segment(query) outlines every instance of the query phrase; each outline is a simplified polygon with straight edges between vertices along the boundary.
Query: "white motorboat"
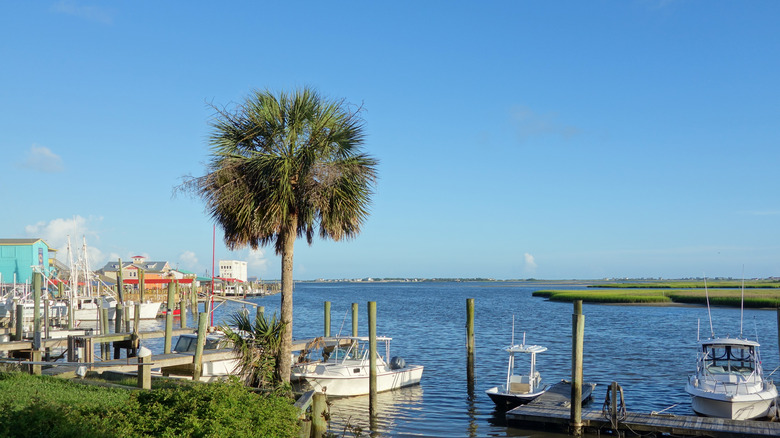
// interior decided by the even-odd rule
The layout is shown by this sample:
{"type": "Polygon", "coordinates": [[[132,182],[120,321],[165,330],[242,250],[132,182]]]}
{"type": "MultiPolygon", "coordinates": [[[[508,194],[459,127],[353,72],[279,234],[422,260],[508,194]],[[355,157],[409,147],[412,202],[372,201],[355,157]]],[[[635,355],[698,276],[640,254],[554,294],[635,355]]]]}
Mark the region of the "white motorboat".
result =
{"type": "Polygon", "coordinates": [[[536,369],[536,354],[546,351],[548,348],[537,345],[526,345],[524,343],[520,345],[513,345],[505,348],[504,350],[509,353],[507,376],[505,384],[500,386],[493,387],[485,391],[499,409],[506,410],[528,403],[547,391],[549,385],[542,385],[540,373],[536,369]],[[515,355],[518,353],[530,354],[530,369],[528,374],[515,374],[515,355]]]}
{"type": "MultiPolygon", "coordinates": [[[[368,337],[333,338],[337,341],[332,345],[322,349],[323,359],[312,361],[304,358],[292,367],[290,378],[305,390],[313,389],[333,397],[365,395],[369,393],[370,361],[369,354],[368,337]]],[[[377,392],[382,392],[420,383],[424,367],[420,365],[407,365],[402,357],[394,357],[389,360],[389,342],[393,339],[388,337],[376,337],[377,342],[385,344],[385,355],[383,356],[377,352],[376,363],[376,378],[377,392]]]]}
{"type": "MultiPolygon", "coordinates": [[[[238,369],[239,361],[238,357],[234,356],[226,359],[203,362],[200,381],[211,381],[224,379],[231,375],[236,375],[238,369]]],[[[175,353],[179,353],[190,354],[194,356],[197,344],[197,333],[193,334],[184,334],[180,335],[172,350],[175,353]]],[[[232,350],[232,344],[219,332],[207,335],[205,340],[204,351],[224,349],[232,350]]],[[[191,364],[167,367],[161,370],[164,375],[173,377],[180,376],[191,378],[194,365],[191,364]]]]}
{"type": "Polygon", "coordinates": [[[700,348],[697,354],[697,372],[689,377],[685,390],[691,397],[693,410],[699,415],[741,420],[767,417],[775,407],[778,392],[773,382],[763,376],[758,343],[743,338],[716,338],[700,341],[700,348]]]}

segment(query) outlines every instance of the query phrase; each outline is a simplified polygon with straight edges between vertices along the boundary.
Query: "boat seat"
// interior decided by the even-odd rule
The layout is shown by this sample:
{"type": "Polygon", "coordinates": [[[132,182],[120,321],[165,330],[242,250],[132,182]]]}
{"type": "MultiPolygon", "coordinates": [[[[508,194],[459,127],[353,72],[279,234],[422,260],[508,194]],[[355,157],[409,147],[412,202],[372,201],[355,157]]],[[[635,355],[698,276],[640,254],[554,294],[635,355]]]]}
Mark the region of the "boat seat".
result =
{"type": "Polygon", "coordinates": [[[531,387],[530,384],[526,383],[515,382],[511,382],[510,384],[509,393],[525,394],[529,393],[531,391],[531,387]]]}

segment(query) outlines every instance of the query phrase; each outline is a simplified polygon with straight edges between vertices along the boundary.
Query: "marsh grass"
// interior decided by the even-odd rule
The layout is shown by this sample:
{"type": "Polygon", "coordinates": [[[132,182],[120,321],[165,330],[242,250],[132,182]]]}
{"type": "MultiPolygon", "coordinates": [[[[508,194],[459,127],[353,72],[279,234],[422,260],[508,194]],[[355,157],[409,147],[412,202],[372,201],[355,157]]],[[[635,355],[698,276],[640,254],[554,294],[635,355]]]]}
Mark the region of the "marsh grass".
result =
{"type": "MultiPolygon", "coordinates": [[[[543,290],[534,292],[533,296],[547,298],[553,301],[562,301],[569,302],[577,300],[593,303],[635,304],[659,304],[670,303],[699,304],[704,305],[708,302],[704,289],[689,290],[644,289],[614,290],[616,289],[600,290],[590,289],[586,290],[543,290]]],[[[780,290],[768,289],[745,289],[744,296],[744,306],[750,308],[772,308],[780,306],[780,290]]],[[[708,289],[709,300],[710,304],[715,306],[740,307],[742,300],[742,289],[708,289]]]]}
{"type": "MultiPolygon", "coordinates": [[[[608,283],[589,285],[588,288],[613,289],[704,289],[704,280],[681,280],[679,281],[665,281],[638,283],[608,283]]],[[[770,280],[745,280],[744,285],[745,289],[780,289],[780,281],[770,280]]],[[[707,288],[724,289],[742,289],[742,280],[707,280],[707,288]]]]}

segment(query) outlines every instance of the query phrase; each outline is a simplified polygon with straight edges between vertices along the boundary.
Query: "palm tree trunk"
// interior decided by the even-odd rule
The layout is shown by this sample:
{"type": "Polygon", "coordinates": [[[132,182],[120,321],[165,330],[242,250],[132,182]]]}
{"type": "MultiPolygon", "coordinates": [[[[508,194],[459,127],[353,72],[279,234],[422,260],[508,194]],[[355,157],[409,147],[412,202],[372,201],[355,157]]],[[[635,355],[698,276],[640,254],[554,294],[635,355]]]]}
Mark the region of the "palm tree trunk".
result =
{"type": "Polygon", "coordinates": [[[289,383],[292,363],[293,308],[293,253],[296,236],[297,216],[293,215],[290,219],[288,230],[281,238],[283,238],[281,286],[281,321],[285,326],[280,349],[280,359],[279,370],[282,382],[289,383]]]}

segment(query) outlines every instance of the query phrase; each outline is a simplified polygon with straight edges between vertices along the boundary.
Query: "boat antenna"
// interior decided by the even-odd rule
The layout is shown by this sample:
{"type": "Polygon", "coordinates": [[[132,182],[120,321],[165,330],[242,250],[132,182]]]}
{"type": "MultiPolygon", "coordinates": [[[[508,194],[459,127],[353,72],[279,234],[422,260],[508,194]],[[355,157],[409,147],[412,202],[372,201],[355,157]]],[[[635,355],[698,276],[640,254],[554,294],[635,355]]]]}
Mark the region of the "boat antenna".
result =
{"type": "Polygon", "coordinates": [[[709,299],[706,279],[706,275],[705,274],[704,279],[705,294],[707,305],[707,307],[709,320],[711,332],[711,338],[714,338],[714,330],[712,324],[711,312],[709,299]]]}
{"type": "Polygon", "coordinates": [[[514,340],[515,322],[515,316],[513,313],[512,320],[512,332],[511,343],[510,345],[514,346],[514,340]]]}
{"type": "Polygon", "coordinates": [[[697,318],[697,341],[700,341],[700,318],[697,318]]]}
{"type": "Polygon", "coordinates": [[[743,263],[742,271],[742,275],[741,296],[741,303],[740,324],[740,337],[742,337],[743,333],[743,326],[744,304],[744,290],[745,286],[744,275],[744,265],[743,263]]]}

